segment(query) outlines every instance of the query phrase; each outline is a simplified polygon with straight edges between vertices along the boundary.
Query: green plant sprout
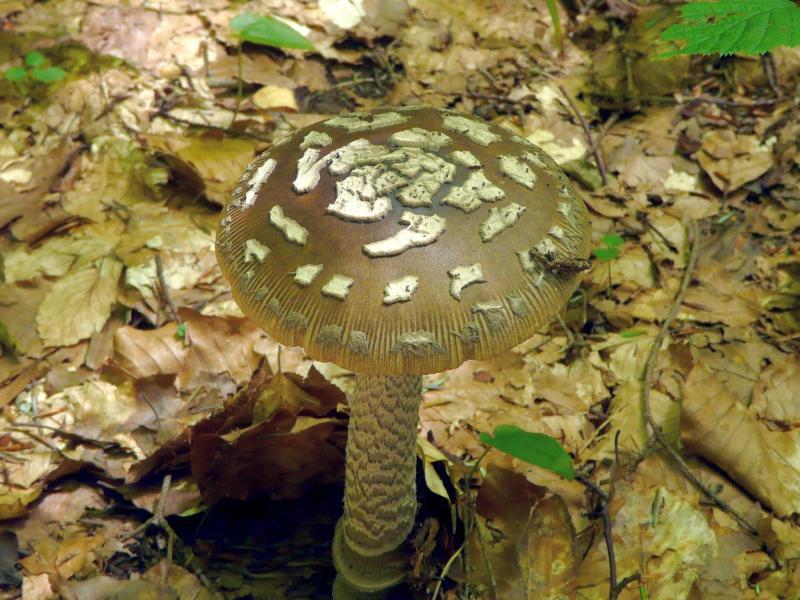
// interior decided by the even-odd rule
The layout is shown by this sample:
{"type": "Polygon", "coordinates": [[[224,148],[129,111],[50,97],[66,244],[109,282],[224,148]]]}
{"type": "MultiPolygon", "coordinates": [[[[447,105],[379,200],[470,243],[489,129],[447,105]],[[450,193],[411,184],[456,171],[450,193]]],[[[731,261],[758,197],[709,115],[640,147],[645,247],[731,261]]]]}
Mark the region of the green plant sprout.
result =
{"type": "Polygon", "coordinates": [[[605,235],[601,238],[601,242],[604,246],[594,249],[593,253],[596,259],[607,264],[608,268],[608,295],[611,296],[612,281],[611,278],[611,262],[619,257],[619,247],[624,241],[622,237],[617,234],[610,233],[605,235]]]}
{"type": "Polygon", "coordinates": [[[314,46],[307,38],[285,23],[275,18],[250,14],[245,13],[234,17],[229,24],[231,28],[241,41],[245,41],[260,45],[281,48],[289,48],[305,50],[315,50],[314,46]]]}
{"type": "Polygon", "coordinates": [[[243,90],[242,67],[242,43],[246,41],[254,44],[278,48],[288,48],[313,51],[315,47],[306,37],[287,24],[275,18],[245,13],[233,18],[230,22],[231,30],[235,33],[239,40],[237,51],[238,69],[238,79],[236,103],[231,123],[235,122],[239,112],[243,90]]]}
{"type": "Polygon", "coordinates": [[[20,83],[25,81],[29,78],[40,83],[52,83],[63,79],[67,74],[67,72],[57,67],[47,65],[47,60],[44,55],[37,51],[27,52],[24,58],[25,66],[11,67],[4,72],[4,78],[8,81],[15,83],[20,83]]]}
{"type": "Polygon", "coordinates": [[[620,332],[619,336],[624,339],[630,339],[644,335],[646,332],[645,330],[637,328],[630,328],[620,332]]]}
{"type": "Polygon", "coordinates": [[[552,21],[556,43],[560,54],[563,54],[564,47],[563,38],[563,31],[561,25],[557,7],[556,0],[546,0],[547,7],[552,21]]]}
{"type": "Polygon", "coordinates": [[[704,1],[690,2],[678,8],[685,22],[671,25],[659,36],[664,40],[686,42],[682,48],[659,55],[660,59],[683,54],[717,54],[724,55],[738,53],[752,55],[765,53],[778,46],[796,47],[800,45],[800,7],[790,0],[718,0],[714,2],[704,1]]]}
{"type": "Polygon", "coordinates": [[[572,480],[576,477],[572,458],[555,439],[544,434],[529,432],[513,425],[499,425],[495,428],[493,436],[484,432],[480,433],[480,441],[487,446],[494,448],[530,464],[543,468],[559,475],[568,480],[572,480]]]}

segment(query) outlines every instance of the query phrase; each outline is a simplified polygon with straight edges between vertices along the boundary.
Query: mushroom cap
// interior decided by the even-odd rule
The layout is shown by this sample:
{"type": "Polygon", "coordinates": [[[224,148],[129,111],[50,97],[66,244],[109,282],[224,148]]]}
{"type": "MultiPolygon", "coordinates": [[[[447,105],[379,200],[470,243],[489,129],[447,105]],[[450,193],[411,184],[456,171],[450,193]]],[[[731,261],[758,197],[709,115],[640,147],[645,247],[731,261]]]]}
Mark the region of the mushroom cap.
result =
{"type": "Polygon", "coordinates": [[[302,345],[310,356],[361,373],[422,374],[452,369],[466,360],[493,357],[530,337],[562,307],[576,288],[590,250],[587,210],[565,175],[545,152],[525,139],[473,117],[451,111],[422,107],[386,109],[335,117],[300,130],[272,146],[247,167],[224,210],[217,239],[217,259],[243,312],[283,345],[302,345]]]}

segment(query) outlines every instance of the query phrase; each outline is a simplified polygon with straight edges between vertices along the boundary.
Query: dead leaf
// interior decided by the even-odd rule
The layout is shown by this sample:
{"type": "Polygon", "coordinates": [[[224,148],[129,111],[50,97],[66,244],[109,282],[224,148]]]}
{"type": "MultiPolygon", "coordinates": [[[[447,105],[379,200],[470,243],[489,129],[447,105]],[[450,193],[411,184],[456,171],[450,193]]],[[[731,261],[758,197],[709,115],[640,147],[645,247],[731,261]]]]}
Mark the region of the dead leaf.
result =
{"type": "Polygon", "coordinates": [[[761,144],[757,136],[737,134],[729,129],[711,130],[702,136],[702,150],[697,153],[696,157],[702,168],[709,176],[717,188],[727,192],[731,192],[760,177],[775,165],[770,147],[761,144]]]}
{"type": "Polygon", "coordinates": [[[122,264],[113,257],[105,257],[96,264],[72,272],[55,283],[39,307],[36,321],[39,335],[46,346],[67,346],[90,337],[102,329],[109,317],[117,295],[117,285],[122,269],[122,264]]]}
{"type": "Polygon", "coordinates": [[[178,387],[193,373],[201,372],[214,373],[228,372],[238,382],[247,381],[256,365],[258,358],[252,349],[255,343],[263,334],[259,328],[247,319],[230,317],[226,318],[204,316],[188,308],[179,308],[178,312],[186,326],[186,343],[176,336],[177,323],[172,322],[158,329],[142,331],[129,326],[118,329],[114,336],[114,361],[131,376],[137,378],[163,374],[178,374],[178,387]]]}
{"type": "Polygon", "coordinates": [[[262,109],[281,110],[288,110],[297,111],[298,107],[293,88],[289,88],[269,85],[261,88],[250,98],[256,106],[262,109]]]}
{"type": "Polygon", "coordinates": [[[146,137],[151,147],[161,152],[170,162],[172,166],[193,188],[204,192],[209,199],[221,206],[227,203],[231,192],[245,168],[255,157],[258,144],[250,139],[232,137],[221,139],[210,137],[195,137],[150,135],[146,137]]]}
{"type": "Polygon", "coordinates": [[[519,542],[519,558],[522,574],[526,584],[526,599],[535,600],[542,598],[568,597],[575,593],[574,586],[574,579],[580,556],[578,550],[575,530],[565,501],[559,495],[549,495],[542,499],[531,509],[526,529],[519,542]]]}
{"type": "Polygon", "coordinates": [[[331,420],[318,420],[316,424],[295,433],[270,433],[270,423],[262,423],[224,437],[214,434],[196,434],[192,440],[191,456],[192,472],[207,503],[222,497],[246,498],[258,493],[267,493],[272,499],[300,497],[307,487],[342,480],[344,467],[343,438],[335,439],[337,423],[331,420]]]}
{"type": "Polygon", "coordinates": [[[765,424],[757,421],[751,410],[741,404],[701,360],[690,372],[684,392],[681,420],[682,427],[681,438],[684,445],[691,451],[721,468],[735,481],[753,494],[780,516],[787,516],[800,511],[800,469],[793,461],[795,449],[800,441],[800,431],[770,431],[765,424]]]}

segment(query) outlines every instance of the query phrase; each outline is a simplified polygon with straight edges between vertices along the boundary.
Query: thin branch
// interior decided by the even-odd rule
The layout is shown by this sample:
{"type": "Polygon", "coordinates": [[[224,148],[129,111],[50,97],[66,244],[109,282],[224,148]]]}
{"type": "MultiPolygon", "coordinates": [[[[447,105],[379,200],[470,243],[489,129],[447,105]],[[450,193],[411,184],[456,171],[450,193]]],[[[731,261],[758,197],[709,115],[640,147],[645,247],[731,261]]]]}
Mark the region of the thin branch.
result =
{"type": "Polygon", "coordinates": [[[164,301],[165,301],[174,320],[180,324],[182,321],[171,298],[165,278],[160,254],[156,253],[155,258],[156,270],[162,297],[164,301]]]}
{"type": "Polygon", "coordinates": [[[172,115],[166,109],[161,109],[156,114],[173,122],[193,127],[197,127],[216,130],[231,135],[241,137],[248,137],[259,140],[272,143],[273,139],[269,136],[258,132],[246,130],[242,130],[205,123],[193,121],[172,115]]]}
{"type": "Polygon", "coordinates": [[[611,493],[604,492],[600,487],[595,484],[585,475],[578,474],[575,479],[596,495],[600,506],[600,513],[603,523],[603,533],[607,551],[609,567],[609,600],[617,600],[619,595],[630,582],[642,579],[641,575],[637,572],[618,581],[617,569],[615,552],[612,534],[612,529],[613,525],[608,507],[611,500],[611,493]]]}
{"type": "Polygon", "coordinates": [[[668,334],[671,325],[677,315],[692,278],[698,256],[700,236],[696,221],[690,219],[689,228],[692,239],[692,244],[689,257],[682,282],[671,308],[658,333],[650,349],[641,380],[641,404],[646,423],[650,426],[652,433],[649,437],[647,446],[651,446],[651,440],[655,440],[670,456],[677,464],[681,472],[690,482],[719,508],[731,516],[749,533],[754,536],[758,535],[756,528],[752,525],[731,506],[703,483],[691,470],[683,458],[664,437],[661,427],[654,419],[650,404],[650,390],[653,383],[658,353],[668,334]]]}
{"type": "Polygon", "coordinates": [[[603,186],[607,186],[608,180],[606,167],[599,144],[595,145],[591,131],[588,123],[566,90],[563,86],[559,86],[559,90],[567,101],[571,109],[575,114],[579,121],[583,129],[588,145],[589,149],[594,149],[592,150],[600,175],[603,186]]]}

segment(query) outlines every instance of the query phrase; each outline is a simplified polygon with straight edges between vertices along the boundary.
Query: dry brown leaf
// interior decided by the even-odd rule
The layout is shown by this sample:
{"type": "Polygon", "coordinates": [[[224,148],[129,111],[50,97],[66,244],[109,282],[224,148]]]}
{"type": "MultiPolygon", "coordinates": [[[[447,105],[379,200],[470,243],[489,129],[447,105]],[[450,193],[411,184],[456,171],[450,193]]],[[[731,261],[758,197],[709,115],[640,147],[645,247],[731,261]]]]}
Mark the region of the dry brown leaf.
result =
{"type": "Polygon", "coordinates": [[[63,539],[44,538],[33,543],[33,554],[19,561],[22,566],[29,573],[35,575],[48,573],[67,579],[79,573],[93,560],[92,552],[104,544],[105,538],[101,535],[88,535],[83,532],[68,533],[63,539]]]}
{"type": "Polygon", "coordinates": [[[770,169],[774,164],[771,148],[761,144],[758,138],[752,135],[738,135],[731,129],[715,129],[704,134],[702,140],[702,149],[697,153],[696,157],[701,166],[720,190],[731,192],[760,177],[770,169]]]}
{"type": "Polygon", "coordinates": [[[286,110],[297,111],[298,107],[293,88],[267,85],[258,90],[251,98],[252,102],[258,107],[262,109],[277,110],[286,110]]]}
{"type": "Polygon", "coordinates": [[[739,270],[734,274],[721,264],[714,262],[698,269],[696,278],[700,281],[700,285],[690,287],[687,291],[681,311],[678,315],[690,316],[702,322],[711,323],[721,322],[730,326],[749,326],[758,319],[762,312],[759,300],[759,293],[755,286],[742,280],[748,273],[744,270],[739,270]]]}
{"type": "Polygon", "coordinates": [[[215,374],[228,372],[237,382],[247,381],[259,360],[253,349],[255,343],[264,333],[247,319],[231,317],[225,318],[204,316],[188,308],[179,308],[178,312],[186,326],[186,343],[177,337],[177,323],[172,322],[156,330],[139,330],[129,326],[118,329],[114,336],[114,361],[131,376],[137,378],[163,374],[178,374],[176,382],[179,387],[192,373],[203,372],[215,374]]]}
{"type": "Polygon", "coordinates": [[[39,307],[36,322],[39,335],[46,346],[67,346],[88,338],[102,329],[108,319],[117,296],[117,285],[122,269],[122,263],[110,256],[102,259],[96,264],[72,272],[55,283],[39,307]]]}
{"type": "MultiPolygon", "coordinates": [[[[499,598],[526,598],[526,578],[521,571],[528,563],[524,553],[527,549],[529,530],[532,508],[545,497],[545,490],[528,482],[522,474],[491,464],[487,467],[486,475],[478,493],[476,508],[480,518],[478,524],[483,530],[483,539],[493,539],[493,543],[483,546],[487,553],[498,588],[499,598]],[[492,529],[503,533],[501,537],[495,538],[486,528],[490,522],[492,529]]],[[[488,586],[489,576],[483,561],[470,561],[470,579],[488,586]]],[[[480,556],[482,546],[476,533],[467,541],[470,545],[470,556],[480,556]]],[[[534,523],[537,516],[533,515],[534,523]]]]}
{"type": "Polygon", "coordinates": [[[123,228],[122,223],[115,222],[99,225],[91,225],[74,230],[67,236],[53,236],[31,252],[24,247],[18,247],[4,256],[4,274],[6,283],[30,281],[42,276],[60,277],[72,270],[77,270],[87,266],[111,254],[116,246],[123,228]]]}
{"type": "Polygon", "coordinates": [[[9,177],[0,177],[0,229],[19,218],[24,221],[34,220],[44,207],[46,197],[56,183],[61,173],[68,168],[69,164],[76,159],[80,151],[78,146],[59,137],[53,136],[32,149],[34,156],[16,158],[9,166],[8,149],[4,148],[3,158],[0,162],[3,174],[9,174],[9,168],[21,169],[30,174],[23,185],[13,184],[9,177]]]}
{"type": "Polygon", "coordinates": [[[314,419],[315,424],[296,432],[282,433],[271,433],[272,424],[267,422],[223,436],[212,434],[197,433],[193,436],[191,451],[192,473],[202,492],[205,502],[211,502],[222,497],[243,499],[258,493],[267,493],[273,498],[298,498],[307,487],[341,480],[344,470],[343,437],[336,434],[337,422],[327,419],[314,419]]]}
{"type": "Polygon", "coordinates": [[[707,365],[700,360],[689,374],[684,391],[681,420],[681,440],[689,450],[721,468],[737,483],[749,491],[781,517],[800,512],[800,465],[797,461],[797,448],[800,443],[800,430],[788,431],[771,431],[765,424],[758,421],[752,411],[740,403],[707,365]]]}
{"type": "Polygon", "coordinates": [[[753,394],[753,407],[760,418],[779,423],[783,426],[800,427],[800,401],[797,394],[800,389],[800,358],[786,354],[761,372],[753,394]]]}
{"type": "Polygon", "coordinates": [[[580,556],[577,545],[576,533],[565,501],[559,495],[549,495],[537,503],[531,510],[527,525],[527,531],[523,533],[519,546],[519,557],[522,575],[525,581],[527,600],[537,600],[543,598],[553,598],[568,597],[575,593],[574,580],[580,556]]]}
{"type": "MultiPolygon", "coordinates": [[[[619,578],[638,572],[642,574],[648,598],[656,600],[671,600],[688,597],[694,583],[718,552],[718,541],[702,513],[696,507],[696,498],[687,499],[660,486],[638,489],[619,482],[615,487],[615,494],[609,507],[613,524],[613,537],[619,578]]],[[[606,547],[601,536],[596,535],[592,546],[580,567],[576,585],[587,598],[603,598],[608,596],[608,559],[606,547]]],[[[638,597],[638,591],[632,586],[627,593],[629,598],[638,597]]]]}
{"type": "Polygon", "coordinates": [[[223,205],[228,201],[230,193],[247,165],[255,156],[258,143],[250,139],[230,137],[221,139],[213,137],[186,137],[175,135],[150,135],[146,137],[151,147],[162,152],[172,165],[194,188],[204,192],[208,198],[219,205],[223,205]]]}

